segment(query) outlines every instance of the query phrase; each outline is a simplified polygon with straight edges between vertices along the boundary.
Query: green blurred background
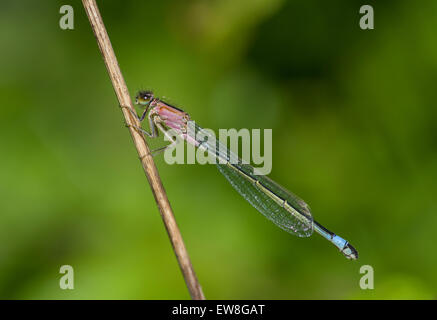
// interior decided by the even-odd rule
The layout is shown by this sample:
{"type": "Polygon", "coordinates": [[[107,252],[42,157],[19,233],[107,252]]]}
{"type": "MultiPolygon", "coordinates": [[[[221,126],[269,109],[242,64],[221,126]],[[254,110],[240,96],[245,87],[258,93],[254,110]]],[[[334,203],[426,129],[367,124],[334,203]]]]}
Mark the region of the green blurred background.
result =
{"type": "MultiPolygon", "coordinates": [[[[437,299],[436,249],[437,102],[437,2],[322,0],[224,0],[192,1],[100,1],[100,10],[132,96],[139,88],[149,88],[186,110],[204,128],[273,128],[273,169],[270,176],[309,202],[316,220],[347,239],[359,250],[360,258],[355,262],[346,260],[336,249],[318,235],[305,239],[294,237],[276,227],[245,202],[212,165],[167,165],[160,156],[155,159],[200,282],[208,299],[437,299]],[[371,3],[375,11],[375,30],[364,31],[359,28],[359,7],[371,3]],[[360,266],[371,265],[375,273],[375,290],[360,290],[360,266]]],[[[2,1],[0,8],[0,151],[0,299],[189,299],[188,292],[120,110],[95,40],[80,1],[2,1]],[[75,30],[59,29],[60,5],[69,3],[75,10],[75,30]],[[59,267],[65,264],[74,266],[75,290],[59,289],[59,267]]],[[[152,141],[152,147],[161,146],[163,141],[152,141]]]]}

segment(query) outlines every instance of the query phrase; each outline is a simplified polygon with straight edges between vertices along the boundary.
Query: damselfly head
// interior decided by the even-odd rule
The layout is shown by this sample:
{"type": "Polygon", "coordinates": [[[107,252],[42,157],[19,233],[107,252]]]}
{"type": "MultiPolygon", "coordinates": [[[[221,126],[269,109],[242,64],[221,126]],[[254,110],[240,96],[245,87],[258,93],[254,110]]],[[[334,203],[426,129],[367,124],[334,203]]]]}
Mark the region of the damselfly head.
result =
{"type": "Polygon", "coordinates": [[[147,105],[153,98],[154,97],[153,92],[149,91],[139,91],[136,96],[135,103],[138,104],[143,105],[147,105]]]}

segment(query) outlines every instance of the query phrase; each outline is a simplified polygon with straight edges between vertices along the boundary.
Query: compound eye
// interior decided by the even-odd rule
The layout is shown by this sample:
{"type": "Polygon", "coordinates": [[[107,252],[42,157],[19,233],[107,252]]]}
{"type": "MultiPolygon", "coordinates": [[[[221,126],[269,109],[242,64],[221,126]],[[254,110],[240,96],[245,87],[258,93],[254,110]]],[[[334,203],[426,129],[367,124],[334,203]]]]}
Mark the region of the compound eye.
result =
{"type": "Polygon", "coordinates": [[[137,93],[136,99],[137,103],[141,104],[145,104],[149,102],[153,99],[153,94],[149,91],[141,91],[137,93]]]}

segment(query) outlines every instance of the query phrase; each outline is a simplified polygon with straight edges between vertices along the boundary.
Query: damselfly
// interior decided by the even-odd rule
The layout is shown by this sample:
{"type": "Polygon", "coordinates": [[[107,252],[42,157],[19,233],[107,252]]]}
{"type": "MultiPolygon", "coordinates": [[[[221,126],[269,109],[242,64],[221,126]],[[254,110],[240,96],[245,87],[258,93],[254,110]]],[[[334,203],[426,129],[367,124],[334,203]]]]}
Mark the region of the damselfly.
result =
{"type": "Polygon", "coordinates": [[[151,138],[157,137],[159,130],[173,142],[174,137],[170,130],[182,139],[198,148],[202,148],[217,159],[217,166],[219,170],[239,193],[251,204],[266,217],[282,229],[292,234],[302,237],[310,237],[314,230],[337,247],[343,253],[346,258],[356,260],[359,254],[354,247],[345,240],[327,229],[313,219],[309,206],[301,199],[265,176],[256,174],[256,169],[247,164],[243,164],[239,158],[211,135],[211,133],[195,125],[195,132],[199,133],[208,139],[199,139],[197,134],[189,134],[188,125],[190,118],[187,113],[157,98],[149,91],[140,91],[136,97],[136,103],[145,107],[144,111],[140,117],[130,109],[133,115],[142,122],[147,116],[150,128],[150,132],[138,127],[136,128],[151,138]]]}

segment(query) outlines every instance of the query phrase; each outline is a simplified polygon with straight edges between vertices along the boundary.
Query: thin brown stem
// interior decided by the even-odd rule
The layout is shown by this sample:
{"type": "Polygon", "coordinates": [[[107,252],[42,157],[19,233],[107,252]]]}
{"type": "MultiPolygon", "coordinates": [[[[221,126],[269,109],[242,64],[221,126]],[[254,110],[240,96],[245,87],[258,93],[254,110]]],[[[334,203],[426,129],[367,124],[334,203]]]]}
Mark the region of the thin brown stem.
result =
{"type": "Polygon", "coordinates": [[[102,55],[125,119],[146,175],[150,185],[173,248],[190,294],[192,299],[199,300],[205,299],[200,285],[193,268],[179,229],[175,220],[174,215],[154,162],[144,136],[136,130],[133,126],[139,127],[140,123],[131,113],[127,108],[133,109],[132,102],[125,82],[120,69],[114,52],[95,0],[82,0],[85,9],[102,55]]]}

